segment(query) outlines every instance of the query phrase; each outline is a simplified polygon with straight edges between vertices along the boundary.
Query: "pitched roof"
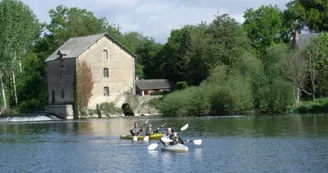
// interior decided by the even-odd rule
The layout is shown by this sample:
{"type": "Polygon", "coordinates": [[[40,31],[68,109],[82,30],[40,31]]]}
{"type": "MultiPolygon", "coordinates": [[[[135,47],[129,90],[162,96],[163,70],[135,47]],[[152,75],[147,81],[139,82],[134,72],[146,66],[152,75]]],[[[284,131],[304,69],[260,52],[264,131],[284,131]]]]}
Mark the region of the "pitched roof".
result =
{"type": "Polygon", "coordinates": [[[45,62],[52,61],[58,59],[60,56],[60,54],[63,54],[63,58],[75,58],[79,56],[90,47],[100,39],[104,36],[105,36],[117,45],[121,47],[125,51],[132,56],[135,57],[135,55],[121,44],[109,35],[106,33],[102,33],[100,34],[92,35],[80,37],[71,38],[62,45],[45,60],[45,62]]]}
{"type": "Polygon", "coordinates": [[[168,89],[172,88],[171,83],[166,79],[149,79],[145,80],[136,80],[136,85],[139,89],[143,90],[148,89],[168,89]]]}
{"type": "Polygon", "coordinates": [[[317,38],[319,35],[319,33],[310,33],[306,34],[300,34],[298,39],[296,39],[296,46],[299,47],[297,48],[301,50],[303,49],[310,43],[311,39],[317,38]]]}

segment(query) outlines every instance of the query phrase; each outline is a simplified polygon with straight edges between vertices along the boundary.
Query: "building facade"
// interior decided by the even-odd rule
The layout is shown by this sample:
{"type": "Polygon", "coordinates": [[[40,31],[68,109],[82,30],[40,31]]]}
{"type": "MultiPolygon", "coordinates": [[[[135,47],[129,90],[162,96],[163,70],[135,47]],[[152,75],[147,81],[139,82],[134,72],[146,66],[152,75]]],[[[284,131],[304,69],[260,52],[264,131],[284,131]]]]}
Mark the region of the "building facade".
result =
{"type": "Polygon", "coordinates": [[[70,39],[61,46],[46,59],[47,66],[48,96],[49,107],[53,106],[54,107],[69,105],[76,105],[75,95],[76,93],[76,76],[77,64],[83,61],[90,67],[94,84],[92,90],[90,99],[88,103],[88,109],[96,109],[97,105],[106,102],[113,102],[119,107],[124,104],[127,92],[135,93],[135,63],[134,59],[135,55],[114,39],[106,33],[94,35],[74,38],[70,39]]]}

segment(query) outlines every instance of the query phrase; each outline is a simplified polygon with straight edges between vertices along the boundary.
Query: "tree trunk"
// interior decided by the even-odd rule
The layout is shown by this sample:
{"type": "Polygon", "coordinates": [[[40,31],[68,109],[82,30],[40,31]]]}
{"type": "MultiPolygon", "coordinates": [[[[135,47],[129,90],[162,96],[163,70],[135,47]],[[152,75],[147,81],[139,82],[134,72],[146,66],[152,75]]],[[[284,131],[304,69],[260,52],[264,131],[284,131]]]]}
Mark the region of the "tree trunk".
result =
{"type": "Polygon", "coordinates": [[[22,72],[22,62],[20,56],[19,58],[19,64],[20,72],[22,72]]]}
{"type": "Polygon", "coordinates": [[[312,92],[313,102],[315,99],[316,90],[315,87],[315,81],[314,83],[315,77],[313,73],[313,77],[311,83],[312,81],[312,92]]]}
{"type": "Polygon", "coordinates": [[[3,76],[4,75],[0,74],[1,76],[0,77],[0,81],[2,90],[2,94],[3,98],[4,108],[8,107],[7,106],[6,101],[5,91],[2,78],[3,76]]]}
{"type": "Polygon", "coordinates": [[[12,70],[13,78],[14,91],[14,95],[16,106],[18,106],[17,92],[16,89],[15,76],[14,70],[13,72],[12,70]]]}
{"type": "Polygon", "coordinates": [[[298,107],[300,103],[300,89],[301,88],[297,87],[296,92],[296,99],[295,102],[296,100],[295,104],[297,108],[298,107]]]}

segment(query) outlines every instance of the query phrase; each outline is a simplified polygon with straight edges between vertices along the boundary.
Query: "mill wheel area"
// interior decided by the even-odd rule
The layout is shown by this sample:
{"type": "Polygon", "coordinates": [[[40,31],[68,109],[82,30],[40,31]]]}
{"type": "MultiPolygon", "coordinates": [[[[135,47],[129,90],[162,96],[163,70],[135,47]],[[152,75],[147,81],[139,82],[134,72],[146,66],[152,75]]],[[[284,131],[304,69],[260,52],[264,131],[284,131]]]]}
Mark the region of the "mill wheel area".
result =
{"type": "Polygon", "coordinates": [[[122,105],[122,109],[125,116],[135,116],[134,113],[130,107],[131,106],[127,103],[125,103],[122,105]]]}

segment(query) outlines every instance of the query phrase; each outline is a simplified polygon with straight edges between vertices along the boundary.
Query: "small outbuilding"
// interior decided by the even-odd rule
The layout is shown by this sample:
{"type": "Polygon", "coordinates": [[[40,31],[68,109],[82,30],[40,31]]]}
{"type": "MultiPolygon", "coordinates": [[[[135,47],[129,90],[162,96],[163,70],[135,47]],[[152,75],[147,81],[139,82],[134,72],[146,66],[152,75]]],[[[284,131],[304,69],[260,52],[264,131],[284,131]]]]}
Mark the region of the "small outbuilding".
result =
{"type": "Polygon", "coordinates": [[[165,79],[143,79],[141,80],[136,80],[136,94],[140,96],[147,96],[152,95],[156,93],[158,93],[158,95],[171,91],[173,89],[173,85],[172,84],[169,80],[165,79]]]}

